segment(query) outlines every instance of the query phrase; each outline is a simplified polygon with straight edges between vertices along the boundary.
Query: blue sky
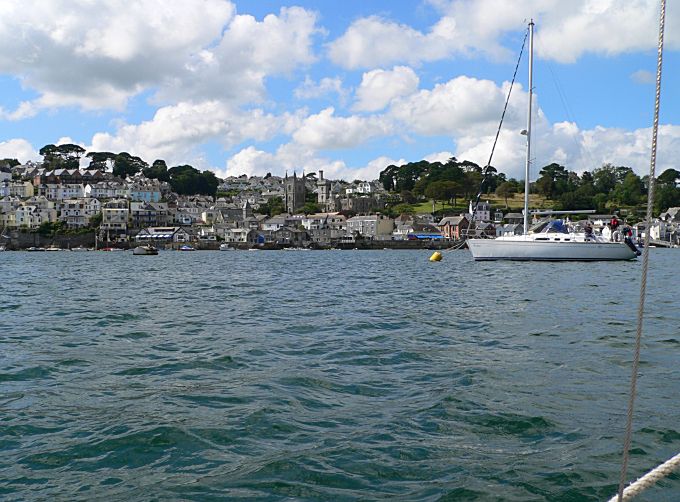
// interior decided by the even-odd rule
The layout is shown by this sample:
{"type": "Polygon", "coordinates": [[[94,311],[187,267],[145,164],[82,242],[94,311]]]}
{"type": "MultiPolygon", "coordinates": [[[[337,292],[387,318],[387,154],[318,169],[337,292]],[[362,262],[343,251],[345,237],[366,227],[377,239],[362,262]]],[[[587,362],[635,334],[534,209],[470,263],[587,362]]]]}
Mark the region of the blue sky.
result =
{"type": "MultiPolygon", "coordinates": [[[[47,143],[74,142],[91,151],[127,151],[151,162],[160,157],[171,165],[188,163],[223,176],[324,170],[330,178],[374,179],[387,164],[423,160],[442,160],[452,156],[483,164],[487,158],[528,19],[536,19],[534,145],[533,178],[541,166],[556,161],[579,173],[609,163],[632,166],[640,175],[648,170],[659,6],[657,0],[575,0],[569,3],[552,0],[445,0],[320,2],[316,1],[137,0],[123,9],[117,0],[2,0],[0,16],[0,156],[39,161],[38,150],[47,143]]],[[[659,168],[675,167],[680,154],[680,128],[677,103],[680,84],[680,12],[668,6],[659,168]]],[[[493,164],[510,176],[523,177],[524,144],[519,132],[526,122],[527,86],[525,57],[493,164]]]]}

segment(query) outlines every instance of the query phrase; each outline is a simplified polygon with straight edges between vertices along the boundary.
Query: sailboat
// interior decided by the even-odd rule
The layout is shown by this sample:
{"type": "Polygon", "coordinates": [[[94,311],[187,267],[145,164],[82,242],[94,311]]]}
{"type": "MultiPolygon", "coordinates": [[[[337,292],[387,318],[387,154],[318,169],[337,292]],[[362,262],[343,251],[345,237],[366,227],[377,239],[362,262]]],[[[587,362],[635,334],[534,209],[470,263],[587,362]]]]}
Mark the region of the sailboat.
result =
{"type": "Polygon", "coordinates": [[[628,238],[621,242],[611,242],[598,235],[583,231],[577,231],[563,224],[560,219],[550,224],[544,225],[532,232],[529,231],[529,211],[528,206],[531,145],[531,129],[533,86],[533,45],[534,23],[532,19],[529,24],[529,78],[528,87],[529,91],[527,124],[526,133],[527,140],[526,155],[524,202],[524,222],[522,235],[503,236],[493,239],[468,239],[467,244],[475,260],[506,260],[529,261],[539,260],[552,261],[582,261],[627,260],[634,259],[640,254],[633,242],[628,238]]]}

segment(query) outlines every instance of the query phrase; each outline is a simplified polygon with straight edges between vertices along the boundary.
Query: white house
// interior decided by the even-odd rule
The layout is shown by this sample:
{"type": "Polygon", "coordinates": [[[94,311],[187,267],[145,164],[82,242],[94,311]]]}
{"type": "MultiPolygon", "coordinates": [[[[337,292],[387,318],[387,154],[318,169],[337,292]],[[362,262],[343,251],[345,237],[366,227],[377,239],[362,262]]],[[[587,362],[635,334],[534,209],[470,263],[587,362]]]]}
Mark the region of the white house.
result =
{"type": "Polygon", "coordinates": [[[95,198],[78,198],[63,200],[59,205],[60,212],[58,220],[66,222],[68,228],[81,228],[89,225],[91,218],[101,212],[101,204],[99,200],[95,198]]]}
{"type": "Polygon", "coordinates": [[[391,240],[394,227],[394,220],[384,215],[375,214],[364,216],[355,216],[347,220],[347,234],[352,235],[359,235],[378,240],[391,240]]]}

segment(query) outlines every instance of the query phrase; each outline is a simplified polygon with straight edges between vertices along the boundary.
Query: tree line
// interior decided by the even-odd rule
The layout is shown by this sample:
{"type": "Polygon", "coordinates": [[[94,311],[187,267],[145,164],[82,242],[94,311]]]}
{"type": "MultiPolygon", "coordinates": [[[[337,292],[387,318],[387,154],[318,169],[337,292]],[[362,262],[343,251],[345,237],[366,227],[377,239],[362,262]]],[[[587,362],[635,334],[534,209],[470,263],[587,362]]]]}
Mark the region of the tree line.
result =
{"type": "Polygon", "coordinates": [[[43,157],[43,166],[47,169],[52,170],[61,168],[70,169],[76,169],[80,167],[83,154],[89,160],[89,164],[84,168],[90,170],[99,170],[105,172],[111,171],[113,175],[124,179],[141,173],[148,178],[168,182],[174,192],[183,195],[194,195],[198,194],[214,196],[217,191],[219,180],[212,171],[206,170],[202,172],[190,165],[177,165],[169,168],[164,160],[158,158],[150,165],[138,156],[134,156],[126,152],[117,153],[104,151],[100,152],[88,152],[78,145],[72,144],[53,145],[49,144],[41,148],[39,152],[43,157]]]}
{"type": "MultiPolygon", "coordinates": [[[[455,206],[458,196],[470,201],[478,191],[484,194],[494,194],[504,199],[507,208],[509,198],[524,192],[524,180],[510,179],[491,165],[485,169],[470,161],[460,161],[453,157],[445,162],[429,162],[424,160],[399,166],[390,165],[380,173],[379,179],[387,191],[399,194],[402,203],[412,204],[427,199],[450,202],[455,206]]],[[[554,210],[565,210],[594,209],[598,212],[608,212],[622,208],[636,209],[646,204],[649,183],[648,176],[640,177],[630,167],[605,164],[601,167],[578,174],[557,163],[552,163],[540,169],[538,179],[530,184],[530,193],[536,193],[552,201],[554,210]]],[[[668,169],[657,177],[657,187],[654,205],[656,214],[670,207],[680,206],[680,172],[674,169],[668,169]]]]}

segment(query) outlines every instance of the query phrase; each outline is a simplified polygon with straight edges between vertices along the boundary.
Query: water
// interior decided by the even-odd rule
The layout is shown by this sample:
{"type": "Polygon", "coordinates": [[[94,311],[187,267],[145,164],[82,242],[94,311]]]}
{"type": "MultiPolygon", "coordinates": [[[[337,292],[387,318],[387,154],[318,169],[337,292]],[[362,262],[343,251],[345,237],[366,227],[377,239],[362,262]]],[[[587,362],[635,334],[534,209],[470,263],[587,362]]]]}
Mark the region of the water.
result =
{"type": "MultiPolygon", "coordinates": [[[[134,257],[129,253],[1,253],[0,265],[0,498],[7,500],[382,500],[603,500],[616,492],[632,355],[641,263],[473,263],[466,251],[446,253],[442,263],[428,263],[429,251],[166,253],[153,257],[134,257]]],[[[634,478],[680,451],[680,378],[676,266],[678,250],[653,250],[630,476],[634,478]]],[[[680,492],[680,479],[677,475],[646,494],[645,500],[675,500],[680,492]]]]}

